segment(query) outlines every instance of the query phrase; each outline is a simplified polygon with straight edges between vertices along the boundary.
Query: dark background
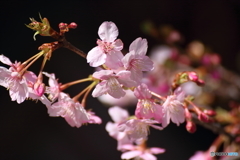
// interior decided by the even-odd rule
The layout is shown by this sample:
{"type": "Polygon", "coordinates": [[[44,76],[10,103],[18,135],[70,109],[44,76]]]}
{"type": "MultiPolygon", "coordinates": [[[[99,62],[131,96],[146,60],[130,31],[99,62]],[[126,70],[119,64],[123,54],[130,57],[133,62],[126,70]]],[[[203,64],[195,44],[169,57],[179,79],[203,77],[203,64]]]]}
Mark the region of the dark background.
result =
{"type": "MultiPolygon", "coordinates": [[[[148,19],[154,21],[157,25],[164,24],[170,24],[181,32],[185,37],[186,43],[196,39],[205,43],[222,56],[224,66],[239,73],[237,66],[237,57],[240,47],[240,0],[135,0],[109,1],[105,0],[99,1],[89,0],[69,1],[71,0],[50,2],[40,1],[0,1],[0,37],[1,41],[0,46],[0,53],[8,57],[13,61],[17,60],[22,62],[38,52],[37,48],[43,43],[52,41],[51,37],[36,36],[37,42],[32,39],[34,32],[23,25],[29,23],[29,17],[33,17],[39,21],[38,14],[48,18],[53,28],[57,30],[59,22],[63,22],[67,23],[74,22],[78,23],[78,28],[69,32],[66,36],[69,41],[87,53],[92,48],[96,46],[97,32],[99,25],[104,21],[111,21],[115,22],[119,30],[119,37],[124,42],[126,50],[133,40],[138,37],[143,37],[148,39],[149,45],[149,49],[156,45],[156,41],[142,33],[139,27],[140,23],[148,19]]],[[[107,108],[102,106],[97,100],[90,97],[87,102],[87,109],[92,108],[103,120],[103,125],[90,125],[79,128],[73,128],[69,126],[63,118],[53,118],[48,116],[46,107],[40,103],[36,103],[31,101],[26,101],[19,105],[15,102],[11,102],[8,92],[5,88],[0,87],[0,159],[49,160],[57,159],[60,160],[103,160],[115,160],[120,159],[121,153],[116,150],[116,141],[109,136],[105,129],[105,125],[110,119],[107,113],[107,108]]],[[[216,135],[211,132],[199,126],[196,134],[189,134],[185,129],[185,123],[178,127],[172,124],[162,131],[151,130],[149,138],[149,147],[161,147],[166,149],[166,153],[159,155],[159,159],[171,159],[186,160],[198,150],[207,150],[216,135]]],[[[64,83],[85,77],[92,73],[93,68],[89,67],[85,60],[76,54],[65,49],[59,49],[53,53],[51,60],[46,66],[44,70],[50,73],[55,73],[62,83],[64,83]]],[[[86,85],[78,85],[75,87],[70,88],[66,91],[73,97],[86,85]]],[[[39,61],[29,69],[37,74],[41,63],[39,61]]]]}

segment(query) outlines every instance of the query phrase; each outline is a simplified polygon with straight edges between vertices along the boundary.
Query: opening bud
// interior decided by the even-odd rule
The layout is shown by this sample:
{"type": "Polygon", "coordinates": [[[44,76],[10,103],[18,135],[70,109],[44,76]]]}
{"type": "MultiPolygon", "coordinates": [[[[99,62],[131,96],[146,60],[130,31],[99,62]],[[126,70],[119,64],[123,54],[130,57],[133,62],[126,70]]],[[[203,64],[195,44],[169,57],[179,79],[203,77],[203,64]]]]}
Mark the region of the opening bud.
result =
{"type": "Polygon", "coordinates": [[[205,111],[203,112],[209,116],[215,116],[216,114],[217,113],[213,110],[203,110],[205,111]]]}
{"type": "Polygon", "coordinates": [[[63,23],[59,23],[59,28],[60,30],[64,30],[68,29],[68,24],[66,23],[61,22],[63,23]]]}
{"type": "Polygon", "coordinates": [[[195,123],[194,123],[191,121],[187,121],[186,128],[186,130],[190,133],[194,133],[196,131],[196,127],[195,123]]]}
{"type": "Polygon", "coordinates": [[[40,97],[44,94],[45,90],[45,84],[43,83],[42,82],[39,78],[36,83],[33,85],[33,89],[36,95],[40,97]]]}
{"type": "Polygon", "coordinates": [[[74,22],[73,22],[69,24],[68,27],[68,28],[75,29],[77,28],[77,24],[74,22]]]}
{"type": "Polygon", "coordinates": [[[212,120],[210,120],[209,116],[206,114],[202,112],[198,115],[198,118],[199,120],[207,123],[212,122],[212,120]]]}

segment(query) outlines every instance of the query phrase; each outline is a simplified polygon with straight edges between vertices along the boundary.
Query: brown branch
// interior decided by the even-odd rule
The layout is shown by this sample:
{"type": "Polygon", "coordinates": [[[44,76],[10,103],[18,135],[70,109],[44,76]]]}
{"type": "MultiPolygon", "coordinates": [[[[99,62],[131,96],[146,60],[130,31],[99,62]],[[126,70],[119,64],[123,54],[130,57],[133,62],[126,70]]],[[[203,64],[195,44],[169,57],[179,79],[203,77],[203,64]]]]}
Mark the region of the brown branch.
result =
{"type": "Polygon", "coordinates": [[[76,53],[81,56],[81,57],[86,58],[86,53],[85,53],[81,50],[76,47],[66,40],[65,36],[60,34],[54,30],[52,28],[51,33],[51,37],[55,39],[59,42],[60,47],[63,47],[68,49],[76,53]]]}

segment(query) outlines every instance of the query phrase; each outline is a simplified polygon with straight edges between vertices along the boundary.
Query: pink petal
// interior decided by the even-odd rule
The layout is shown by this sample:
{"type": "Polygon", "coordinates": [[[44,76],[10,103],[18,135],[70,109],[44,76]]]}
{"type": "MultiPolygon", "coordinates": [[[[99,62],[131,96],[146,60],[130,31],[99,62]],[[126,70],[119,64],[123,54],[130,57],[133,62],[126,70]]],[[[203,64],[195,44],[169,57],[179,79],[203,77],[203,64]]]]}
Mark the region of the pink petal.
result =
{"type": "Polygon", "coordinates": [[[107,54],[106,62],[105,63],[107,66],[108,67],[112,69],[117,69],[123,66],[122,61],[121,61],[123,57],[123,56],[122,52],[118,51],[115,51],[113,50],[107,54]]]}
{"type": "Polygon", "coordinates": [[[116,51],[121,51],[123,48],[123,42],[119,39],[118,39],[114,42],[113,43],[115,52],[116,51]]]}
{"type": "Polygon", "coordinates": [[[125,96],[126,93],[125,93],[123,89],[120,85],[116,78],[112,78],[108,80],[107,83],[108,91],[107,91],[109,95],[110,95],[115,98],[120,98],[124,96],[125,96]]]}
{"type": "Polygon", "coordinates": [[[58,83],[55,77],[55,74],[54,73],[50,74],[46,72],[41,72],[50,79],[49,80],[48,82],[50,87],[54,87],[58,85],[58,83]]]}
{"type": "Polygon", "coordinates": [[[151,98],[152,95],[151,94],[149,91],[149,90],[146,84],[143,83],[140,85],[136,88],[135,87],[134,94],[138,99],[146,99],[151,98]]]}
{"type": "Polygon", "coordinates": [[[0,61],[4,64],[6,64],[10,66],[12,65],[12,62],[8,59],[10,58],[5,57],[7,56],[1,55],[0,56],[0,61]]]}
{"type": "Polygon", "coordinates": [[[28,71],[26,72],[25,72],[24,76],[27,81],[28,82],[35,83],[37,79],[37,76],[32,72],[28,71]]]}
{"type": "Polygon", "coordinates": [[[136,150],[136,147],[132,144],[124,144],[123,146],[122,144],[122,149],[129,150],[131,151],[136,150]]]}
{"type": "Polygon", "coordinates": [[[121,108],[117,106],[115,106],[110,108],[109,108],[108,112],[111,117],[113,121],[119,123],[125,120],[129,117],[129,115],[127,111],[127,110],[121,108]]]}
{"type": "Polygon", "coordinates": [[[108,89],[106,85],[107,85],[107,82],[105,81],[103,81],[97,85],[93,91],[92,94],[93,97],[97,97],[107,93],[108,89]]]}
{"type": "Polygon", "coordinates": [[[105,63],[106,59],[106,55],[98,46],[96,47],[95,47],[91,50],[88,52],[86,59],[87,57],[87,63],[90,63],[90,66],[95,67],[97,67],[105,63]]]}
{"type": "Polygon", "coordinates": [[[161,148],[155,147],[153,147],[149,149],[150,153],[154,154],[158,154],[166,152],[164,151],[166,150],[161,148]]]}
{"type": "Polygon", "coordinates": [[[99,70],[101,71],[94,72],[92,76],[95,78],[103,80],[107,80],[108,79],[114,75],[113,72],[114,71],[108,70],[99,70]]]}
{"type": "Polygon", "coordinates": [[[106,125],[105,129],[106,129],[108,133],[109,131],[109,135],[114,138],[117,139],[119,131],[118,130],[117,124],[110,122],[109,121],[106,125]]]}
{"type": "Polygon", "coordinates": [[[129,50],[130,51],[134,50],[136,53],[137,54],[142,56],[146,55],[147,49],[148,48],[147,41],[146,39],[143,39],[140,37],[138,38],[131,43],[129,50]]]}
{"type": "Polygon", "coordinates": [[[131,63],[132,59],[136,58],[135,57],[135,51],[131,51],[125,55],[122,59],[122,62],[125,68],[128,69],[131,67],[131,63]]]}
{"type": "Polygon", "coordinates": [[[103,22],[100,26],[98,32],[99,37],[104,41],[107,42],[112,42],[117,38],[118,34],[118,29],[116,25],[112,22],[103,22]]]}
{"type": "Polygon", "coordinates": [[[149,71],[153,70],[154,66],[153,68],[153,61],[147,56],[143,56],[141,60],[142,64],[141,67],[141,71],[149,71]]]}
{"type": "Polygon", "coordinates": [[[121,71],[117,73],[118,79],[118,81],[126,87],[132,87],[137,86],[136,82],[134,81],[130,78],[131,74],[131,72],[129,71],[121,71]]]}
{"type": "Polygon", "coordinates": [[[10,87],[9,86],[6,80],[8,78],[11,76],[11,72],[7,69],[4,67],[0,67],[0,85],[6,88],[10,87]]]}
{"type": "Polygon", "coordinates": [[[121,159],[130,159],[141,155],[142,153],[143,152],[139,151],[135,150],[137,151],[132,151],[126,152],[121,155],[121,159]]]}
{"type": "Polygon", "coordinates": [[[157,160],[157,158],[151,154],[146,152],[145,153],[139,156],[140,157],[144,160],[157,160]]]}
{"type": "Polygon", "coordinates": [[[167,111],[163,109],[163,115],[164,113],[162,120],[162,126],[165,127],[170,123],[170,115],[169,111],[167,111]]]}

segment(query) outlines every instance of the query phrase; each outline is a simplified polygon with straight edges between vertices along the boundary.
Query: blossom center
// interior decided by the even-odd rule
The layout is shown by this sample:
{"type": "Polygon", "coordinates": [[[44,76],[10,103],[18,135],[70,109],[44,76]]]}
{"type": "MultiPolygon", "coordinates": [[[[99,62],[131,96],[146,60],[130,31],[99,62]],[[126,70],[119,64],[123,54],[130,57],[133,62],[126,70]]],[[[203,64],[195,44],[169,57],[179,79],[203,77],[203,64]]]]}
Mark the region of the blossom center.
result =
{"type": "Polygon", "coordinates": [[[100,47],[103,52],[107,54],[108,53],[112,50],[113,50],[114,46],[113,47],[112,42],[106,42],[99,40],[98,39],[97,43],[99,47],[100,47]]]}

